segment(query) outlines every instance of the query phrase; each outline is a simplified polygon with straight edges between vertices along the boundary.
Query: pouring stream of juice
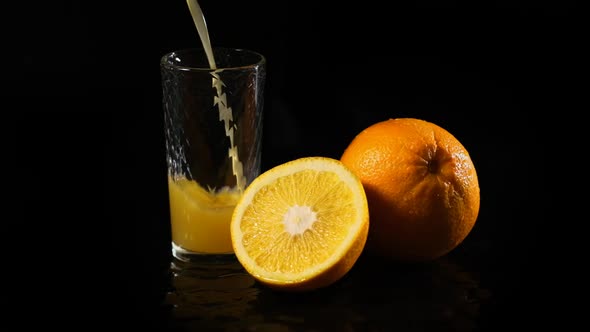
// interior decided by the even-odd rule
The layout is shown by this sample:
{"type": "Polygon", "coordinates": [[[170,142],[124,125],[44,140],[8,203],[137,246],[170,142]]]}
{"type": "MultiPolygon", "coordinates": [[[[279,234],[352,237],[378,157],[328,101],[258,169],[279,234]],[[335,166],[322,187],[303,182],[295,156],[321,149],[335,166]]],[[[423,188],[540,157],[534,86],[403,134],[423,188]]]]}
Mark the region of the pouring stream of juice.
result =
{"type": "MultiPolygon", "coordinates": [[[[233,118],[231,108],[227,107],[226,94],[222,92],[222,88],[223,84],[217,72],[213,74],[213,85],[216,89],[218,97],[214,100],[218,107],[220,120],[224,121],[226,136],[230,138],[230,144],[229,155],[232,160],[232,170],[235,177],[236,175],[236,185],[239,191],[243,191],[245,184],[245,179],[243,175],[243,168],[242,164],[239,160],[237,147],[234,142],[233,131],[234,129],[230,127],[230,121],[233,122],[233,118]]],[[[207,56],[209,64],[212,69],[217,69],[210,41],[210,39],[204,15],[197,0],[186,0],[192,17],[207,56]]]]}
{"type": "Polygon", "coordinates": [[[203,12],[196,0],[187,0],[188,6],[202,43],[211,69],[215,70],[212,74],[212,85],[216,90],[216,96],[214,102],[219,112],[219,120],[224,122],[225,134],[230,140],[228,154],[231,160],[233,174],[236,178],[236,188],[213,188],[216,190],[207,190],[193,180],[183,179],[168,179],[172,228],[172,238],[175,245],[187,250],[203,253],[232,253],[233,249],[231,244],[230,229],[231,216],[235,206],[245,187],[246,180],[243,174],[243,167],[238,157],[238,149],[234,141],[234,127],[238,129],[233,121],[232,109],[228,107],[226,94],[222,90],[223,84],[220,78],[216,65],[203,12]]]}

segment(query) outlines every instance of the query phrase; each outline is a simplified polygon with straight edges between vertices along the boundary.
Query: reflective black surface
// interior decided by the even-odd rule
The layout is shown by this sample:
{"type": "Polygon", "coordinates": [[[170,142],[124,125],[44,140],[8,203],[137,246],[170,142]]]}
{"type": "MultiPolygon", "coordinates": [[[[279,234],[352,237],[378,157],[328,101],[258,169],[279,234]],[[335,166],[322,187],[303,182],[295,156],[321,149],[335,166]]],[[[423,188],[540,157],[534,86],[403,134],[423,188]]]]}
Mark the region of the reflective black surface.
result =
{"type": "Polygon", "coordinates": [[[381,261],[361,262],[346,278],[326,289],[303,294],[281,293],[260,286],[241,267],[238,263],[215,266],[179,266],[175,264],[172,269],[171,288],[167,293],[165,301],[170,317],[170,327],[185,331],[203,329],[214,331],[255,330],[270,331],[377,331],[385,329],[406,330],[471,331],[479,329],[480,308],[493,295],[480,285],[478,278],[449,259],[442,259],[432,263],[409,266],[388,266],[381,261]]]}

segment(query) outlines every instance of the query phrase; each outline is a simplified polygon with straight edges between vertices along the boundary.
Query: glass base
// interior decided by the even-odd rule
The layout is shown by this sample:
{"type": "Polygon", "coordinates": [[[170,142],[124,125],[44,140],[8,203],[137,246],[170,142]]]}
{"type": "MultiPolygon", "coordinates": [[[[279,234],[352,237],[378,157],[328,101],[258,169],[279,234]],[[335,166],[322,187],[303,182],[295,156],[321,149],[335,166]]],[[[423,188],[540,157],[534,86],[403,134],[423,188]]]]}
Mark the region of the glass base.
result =
{"type": "Polygon", "coordinates": [[[172,256],[179,261],[186,263],[202,263],[213,264],[217,263],[222,264],[234,262],[236,261],[236,257],[233,252],[223,253],[206,253],[190,251],[186,250],[172,242],[172,256]]]}

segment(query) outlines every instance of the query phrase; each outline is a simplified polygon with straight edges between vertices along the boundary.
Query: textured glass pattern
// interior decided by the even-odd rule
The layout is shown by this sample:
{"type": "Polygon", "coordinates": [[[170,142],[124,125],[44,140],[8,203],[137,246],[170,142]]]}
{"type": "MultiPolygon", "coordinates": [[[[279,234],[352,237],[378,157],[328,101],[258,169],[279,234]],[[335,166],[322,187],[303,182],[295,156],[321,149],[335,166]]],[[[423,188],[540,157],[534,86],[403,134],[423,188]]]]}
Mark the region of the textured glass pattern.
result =
{"type": "Polygon", "coordinates": [[[264,88],[266,73],[264,63],[246,66],[245,64],[257,58],[249,59],[249,55],[237,55],[237,59],[233,59],[232,50],[218,50],[219,69],[215,70],[206,69],[206,63],[196,61],[197,50],[175,52],[164,57],[161,66],[167,159],[169,175],[176,177],[182,176],[196,181],[204,187],[219,188],[224,186],[235,187],[236,179],[232,171],[232,159],[229,154],[233,144],[248,184],[260,173],[263,104],[264,102],[264,88]],[[223,99],[218,94],[215,85],[217,80],[221,80],[223,99]],[[231,121],[219,110],[226,109],[231,110],[231,121]],[[202,65],[205,69],[198,69],[193,66],[202,65]],[[227,135],[227,130],[231,131],[233,138],[227,135]],[[223,68],[232,64],[239,67],[223,68]],[[226,107],[220,109],[220,102],[226,107]]]}

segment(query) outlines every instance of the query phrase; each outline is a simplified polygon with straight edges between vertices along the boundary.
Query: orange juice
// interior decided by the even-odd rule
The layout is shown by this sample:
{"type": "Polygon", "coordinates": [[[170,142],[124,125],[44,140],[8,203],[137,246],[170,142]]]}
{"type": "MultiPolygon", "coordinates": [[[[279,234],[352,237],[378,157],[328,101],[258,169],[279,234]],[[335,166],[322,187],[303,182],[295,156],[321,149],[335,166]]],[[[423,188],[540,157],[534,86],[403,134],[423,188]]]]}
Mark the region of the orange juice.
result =
{"type": "Polygon", "coordinates": [[[186,250],[202,253],[233,253],[230,235],[230,224],[232,213],[241,193],[237,190],[225,188],[217,192],[208,191],[194,181],[182,178],[174,180],[169,176],[168,180],[172,233],[172,240],[178,246],[186,250]]]}

